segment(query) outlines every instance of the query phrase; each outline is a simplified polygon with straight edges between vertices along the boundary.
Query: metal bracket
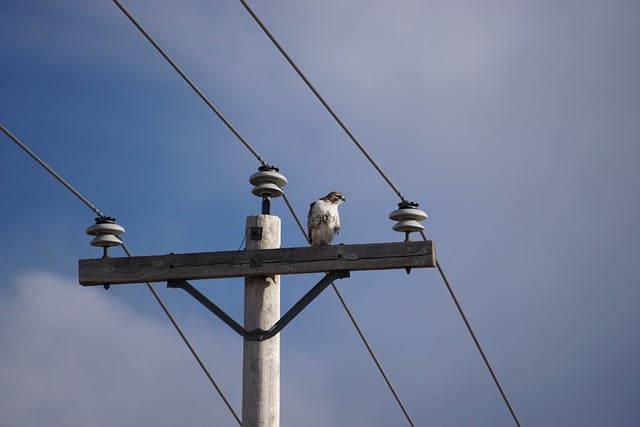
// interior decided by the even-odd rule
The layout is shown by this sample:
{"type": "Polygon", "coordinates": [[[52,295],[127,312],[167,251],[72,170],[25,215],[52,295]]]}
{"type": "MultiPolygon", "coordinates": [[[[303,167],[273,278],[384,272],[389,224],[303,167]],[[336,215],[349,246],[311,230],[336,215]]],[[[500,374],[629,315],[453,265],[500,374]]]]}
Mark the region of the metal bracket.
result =
{"type": "Polygon", "coordinates": [[[251,240],[258,241],[262,240],[263,232],[263,227],[260,227],[256,226],[254,227],[250,227],[250,233],[249,231],[250,239],[251,240]]]}
{"type": "Polygon", "coordinates": [[[350,271],[332,271],[327,273],[323,278],[296,303],[268,330],[256,329],[251,331],[247,330],[185,280],[172,280],[166,283],[169,288],[179,288],[184,290],[193,297],[245,339],[249,341],[261,341],[269,339],[276,335],[283,329],[327,287],[335,280],[350,277],[350,271]]]}

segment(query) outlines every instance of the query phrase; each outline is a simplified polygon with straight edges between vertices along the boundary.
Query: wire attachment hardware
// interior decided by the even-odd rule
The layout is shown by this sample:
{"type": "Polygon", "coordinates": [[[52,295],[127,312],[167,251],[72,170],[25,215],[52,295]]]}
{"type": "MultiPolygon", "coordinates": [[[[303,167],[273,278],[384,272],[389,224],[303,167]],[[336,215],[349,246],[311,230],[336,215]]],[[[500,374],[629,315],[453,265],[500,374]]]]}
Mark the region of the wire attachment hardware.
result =
{"type": "Polygon", "coordinates": [[[287,183],[287,179],[280,173],[278,168],[274,166],[260,166],[258,172],[252,175],[249,180],[252,185],[255,185],[251,192],[256,196],[262,198],[262,214],[266,215],[270,214],[270,199],[274,197],[280,197],[284,193],[282,189],[287,183]]]}
{"type": "Polygon", "coordinates": [[[86,232],[88,235],[95,236],[90,243],[92,246],[101,247],[103,248],[103,258],[108,257],[108,248],[122,245],[122,240],[118,237],[125,232],[125,228],[115,223],[115,218],[109,217],[99,217],[95,219],[95,224],[87,228],[86,232]]]}
{"type": "Polygon", "coordinates": [[[398,209],[389,214],[389,218],[397,222],[393,227],[393,231],[404,232],[406,236],[404,241],[409,241],[410,232],[420,232],[424,230],[424,226],[419,223],[429,218],[425,211],[418,209],[419,204],[415,202],[410,202],[404,201],[398,204],[398,209]]]}

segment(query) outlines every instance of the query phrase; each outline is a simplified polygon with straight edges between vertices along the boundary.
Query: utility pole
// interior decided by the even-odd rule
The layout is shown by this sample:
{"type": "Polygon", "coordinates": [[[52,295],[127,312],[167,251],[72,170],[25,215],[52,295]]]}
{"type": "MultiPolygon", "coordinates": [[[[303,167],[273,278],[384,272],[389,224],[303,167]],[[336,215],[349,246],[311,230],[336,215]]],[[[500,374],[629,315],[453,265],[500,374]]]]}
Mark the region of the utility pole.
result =
{"type": "MultiPolygon", "coordinates": [[[[280,412],[280,334],[266,340],[250,340],[245,337],[243,343],[242,423],[244,427],[278,427],[280,412]]],[[[269,329],[280,319],[280,275],[246,277],[244,291],[244,330],[269,329]]],[[[280,248],[281,234],[281,222],[278,216],[264,215],[248,216],[246,222],[247,250],[280,248]]]]}
{"type": "Polygon", "coordinates": [[[335,280],[349,277],[352,271],[395,269],[432,268],[436,266],[435,248],[432,241],[411,242],[408,234],[425,229],[419,222],[427,218],[427,214],[417,209],[417,204],[403,202],[389,217],[397,222],[392,229],[406,234],[405,242],[322,246],[316,247],[281,248],[281,219],[270,214],[270,198],[283,196],[282,188],[287,182],[275,167],[262,166],[249,180],[255,186],[251,192],[262,199],[262,214],[246,217],[246,250],[113,258],[108,256],[107,249],[122,243],[119,237],[125,230],[110,218],[98,218],[95,225],[88,228],[87,233],[93,236],[92,245],[105,248],[101,259],[79,260],[79,283],[84,286],[105,286],[137,283],[166,282],[168,287],[183,289],[224,322],[243,338],[242,427],[279,427],[280,409],[280,332],[325,289],[335,280]],[[244,276],[244,325],[241,325],[187,281],[244,276]],[[291,275],[324,272],[324,277],[284,314],[280,317],[280,275],[291,275]]]}

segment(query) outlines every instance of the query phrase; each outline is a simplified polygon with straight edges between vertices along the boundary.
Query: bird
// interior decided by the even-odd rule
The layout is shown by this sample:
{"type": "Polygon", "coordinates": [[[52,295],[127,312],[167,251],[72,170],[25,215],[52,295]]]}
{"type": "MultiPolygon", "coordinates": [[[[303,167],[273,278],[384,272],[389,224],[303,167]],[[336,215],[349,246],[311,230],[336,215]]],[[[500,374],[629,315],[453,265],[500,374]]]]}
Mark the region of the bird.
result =
{"type": "Polygon", "coordinates": [[[322,246],[329,245],[340,229],[340,219],[338,209],[338,205],[347,200],[341,192],[332,191],[325,196],[311,203],[308,215],[308,241],[311,246],[322,246]]]}

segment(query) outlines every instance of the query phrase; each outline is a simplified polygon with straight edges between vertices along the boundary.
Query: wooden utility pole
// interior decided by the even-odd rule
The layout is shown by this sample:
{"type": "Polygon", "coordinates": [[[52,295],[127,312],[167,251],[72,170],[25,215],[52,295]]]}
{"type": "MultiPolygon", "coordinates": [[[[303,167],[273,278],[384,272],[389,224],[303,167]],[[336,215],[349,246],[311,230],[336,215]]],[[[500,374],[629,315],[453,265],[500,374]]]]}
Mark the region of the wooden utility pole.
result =
{"type": "Polygon", "coordinates": [[[245,250],[116,258],[107,257],[106,248],[122,243],[118,236],[125,230],[111,221],[102,221],[88,229],[88,233],[95,236],[92,245],[106,247],[102,259],[79,260],[79,283],[85,286],[109,286],[119,284],[166,282],[168,287],[183,289],[235,331],[243,337],[242,427],[279,427],[280,409],[280,331],[287,325],[325,289],[335,280],[349,277],[351,271],[392,269],[433,268],[436,264],[435,251],[432,241],[410,242],[408,234],[424,228],[417,222],[426,219],[426,214],[416,209],[418,204],[403,205],[389,216],[398,222],[393,229],[407,234],[406,242],[324,246],[319,247],[281,248],[281,223],[279,217],[270,215],[270,198],[283,195],[281,188],[287,182],[275,167],[263,166],[249,180],[255,186],[251,193],[262,198],[262,214],[247,217],[245,233],[247,243],[245,250]],[[228,277],[244,277],[244,325],[241,325],[187,281],[228,277]],[[280,275],[321,273],[326,275],[281,317],[280,312],[280,275]]]}
{"type": "MultiPolygon", "coordinates": [[[[243,427],[278,427],[280,412],[280,335],[278,334],[267,340],[250,340],[244,337],[243,358],[242,421],[243,427]]],[[[244,289],[244,329],[249,330],[260,329],[267,330],[280,319],[280,275],[246,277],[244,289]]],[[[280,248],[281,235],[280,218],[272,215],[258,215],[246,217],[247,250],[280,248]]]]}
{"type": "Polygon", "coordinates": [[[167,287],[183,289],[243,337],[244,352],[243,371],[243,397],[242,414],[244,427],[279,427],[279,332],[288,324],[334,280],[349,277],[349,272],[390,269],[434,268],[436,261],[434,245],[431,241],[359,244],[318,247],[280,248],[280,218],[266,214],[246,217],[247,250],[234,251],[160,255],[119,258],[84,259],[79,261],[79,283],[85,286],[93,286],[156,282],[167,282],[167,287]],[[245,277],[244,326],[239,324],[186,281],[227,277],[245,277]],[[326,273],[324,277],[280,318],[280,275],[306,274],[307,273],[326,273]]]}
{"type": "Polygon", "coordinates": [[[183,289],[226,324],[243,337],[243,360],[242,427],[279,427],[280,409],[280,331],[287,325],[325,289],[335,280],[349,277],[351,271],[394,269],[431,268],[436,266],[435,248],[432,241],[409,242],[409,233],[424,230],[418,222],[427,218],[426,213],[417,209],[418,204],[406,202],[389,215],[395,221],[394,230],[406,233],[406,242],[324,246],[318,247],[281,248],[281,223],[279,217],[270,215],[270,199],[284,195],[281,188],[288,183],[275,167],[265,165],[259,168],[259,172],[251,176],[250,181],[254,186],[252,193],[262,199],[262,214],[247,217],[245,233],[247,244],[245,250],[116,258],[108,258],[106,248],[122,243],[118,237],[125,230],[109,219],[99,222],[86,231],[95,237],[91,245],[105,247],[104,257],[97,259],[79,260],[79,283],[84,286],[109,286],[119,284],[166,282],[168,287],[183,289]],[[244,276],[244,325],[241,325],[187,281],[244,276]],[[280,318],[280,275],[325,273],[324,277],[280,318]]]}

